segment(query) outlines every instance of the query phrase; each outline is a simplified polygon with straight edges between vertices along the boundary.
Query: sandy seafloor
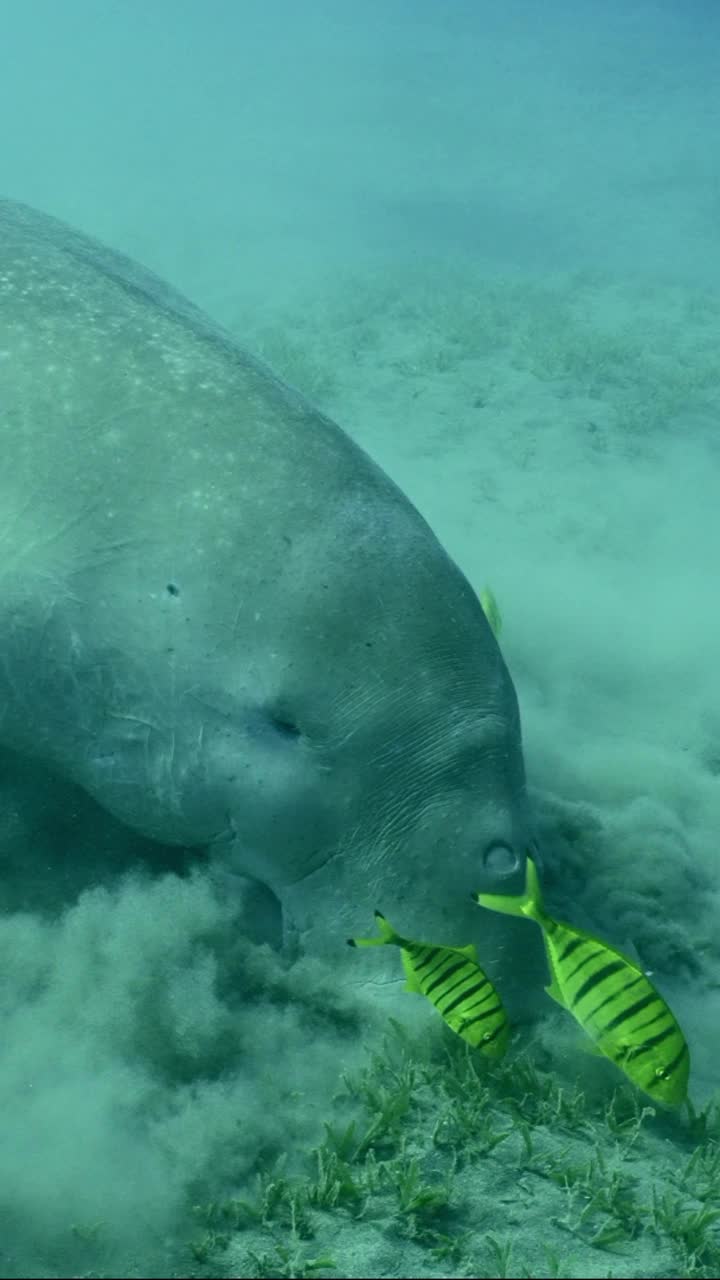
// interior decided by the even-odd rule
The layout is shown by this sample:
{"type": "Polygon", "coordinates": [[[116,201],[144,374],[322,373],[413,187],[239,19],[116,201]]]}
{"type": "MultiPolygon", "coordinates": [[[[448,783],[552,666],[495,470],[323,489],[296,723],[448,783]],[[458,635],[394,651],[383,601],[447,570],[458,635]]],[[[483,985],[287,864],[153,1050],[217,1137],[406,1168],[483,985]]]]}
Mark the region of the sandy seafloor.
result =
{"type": "MultiPolygon", "coordinates": [[[[580,274],[541,279],[495,278],[460,260],[336,283],[321,300],[300,299],[259,328],[254,347],[348,429],[409,493],[478,590],[490,582],[504,615],[502,645],[519,691],[529,774],[551,873],[568,915],[635,949],[669,996],[690,1038],[694,1067],[691,1094],[706,1119],[657,1114],[591,1057],[553,1006],[536,1032],[519,1040],[499,1070],[472,1064],[444,1030],[401,1047],[378,1044],[359,1096],[365,1110],[344,1153],[358,1190],[344,1214],[321,1215],[295,1265],[328,1253],[342,1276],[712,1276],[720,1273],[720,928],[718,828],[720,817],[720,680],[717,673],[720,603],[713,590],[720,547],[720,347],[720,297],[657,281],[580,274]],[[408,1102],[391,1143],[360,1158],[352,1143],[379,1114],[376,1089],[405,1092],[408,1102]]],[[[316,1159],[315,1187],[322,1185],[348,1106],[346,1086],[340,1088],[339,1116],[316,1159]]],[[[236,1268],[248,1247],[240,1235],[229,1249],[236,1268]]],[[[227,314],[237,331],[252,329],[253,320],[227,314]]],[[[278,1274],[268,1262],[266,1250],[255,1274],[278,1274]]]]}
{"type": "Polygon", "coordinates": [[[5,1116],[2,1275],[711,1277],[720,1269],[720,1012],[720,675],[718,468],[720,464],[720,297],[661,282],[591,275],[496,279],[461,260],[455,264],[424,262],[320,281],[291,297],[247,298],[231,276],[221,291],[199,268],[193,296],[354,435],[410,495],[478,590],[489,583],[503,612],[502,645],[519,693],[529,776],[555,909],[620,945],[633,946],[670,1000],[691,1042],[693,1112],[662,1114],[580,1046],[573,1024],[550,1004],[536,1027],[519,1029],[505,1061],[493,1067],[467,1053],[422,1000],[398,993],[393,1022],[375,1009],[370,985],[339,997],[330,972],[309,961],[288,972],[273,953],[237,939],[231,907],[202,877],[115,881],[86,893],[57,920],[31,912],[7,917],[0,929],[7,1059],[0,1078],[5,1116]]]}

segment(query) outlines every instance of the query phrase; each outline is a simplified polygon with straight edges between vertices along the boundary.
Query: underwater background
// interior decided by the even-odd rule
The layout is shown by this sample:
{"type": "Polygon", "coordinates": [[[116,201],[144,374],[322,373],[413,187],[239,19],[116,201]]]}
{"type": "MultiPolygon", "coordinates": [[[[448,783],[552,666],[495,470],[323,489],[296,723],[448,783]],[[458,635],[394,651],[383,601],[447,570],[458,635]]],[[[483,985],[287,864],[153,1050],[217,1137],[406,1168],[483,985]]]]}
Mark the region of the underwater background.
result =
{"type": "Polygon", "coordinates": [[[358,953],[358,986],[338,992],[331,969],[310,958],[293,964],[238,931],[239,908],[191,858],[182,876],[118,833],[87,799],[48,777],[43,813],[16,808],[27,774],[9,757],[0,770],[1,845],[0,1276],[711,1277],[720,1275],[720,593],[720,170],[720,11],[714,3],[618,0],[556,4],[394,0],[262,3],[251,0],[30,0],[4,6],[0,48],[1,192],[58,216],[138,259],[185,292],[352,434],[411,497],[479,593],[490,584],[502,614],[501,644],[519,695],[528,776],[543,855],[543,881],[554,913],[636,955],[677,1014],[691,1051],[690,1107],[667,1112],[630,1086],[610,1063],[585,1053],[579,1028],[543,995],[547,973],[537,972],[537,1021],[516,1029],[506,1056],[490,1064],[451,1033],[426,1001],[399,990],[390,1017],[373,1002],[372,954],[358,953]]]}

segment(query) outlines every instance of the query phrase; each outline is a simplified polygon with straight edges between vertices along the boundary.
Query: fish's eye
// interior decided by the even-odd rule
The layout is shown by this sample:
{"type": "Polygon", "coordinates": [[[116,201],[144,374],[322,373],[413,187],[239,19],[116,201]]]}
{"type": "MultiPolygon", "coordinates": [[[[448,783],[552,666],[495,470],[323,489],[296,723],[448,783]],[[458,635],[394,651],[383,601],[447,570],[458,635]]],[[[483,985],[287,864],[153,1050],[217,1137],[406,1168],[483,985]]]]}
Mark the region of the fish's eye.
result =
{"type": "Polygon", "coordinates": [[[670,1074],[668,1070],[659,1066],[655,1071],[655,1074],[658,1079],[664,1079],[666,1080],[670,1078],[670,1074]]]}

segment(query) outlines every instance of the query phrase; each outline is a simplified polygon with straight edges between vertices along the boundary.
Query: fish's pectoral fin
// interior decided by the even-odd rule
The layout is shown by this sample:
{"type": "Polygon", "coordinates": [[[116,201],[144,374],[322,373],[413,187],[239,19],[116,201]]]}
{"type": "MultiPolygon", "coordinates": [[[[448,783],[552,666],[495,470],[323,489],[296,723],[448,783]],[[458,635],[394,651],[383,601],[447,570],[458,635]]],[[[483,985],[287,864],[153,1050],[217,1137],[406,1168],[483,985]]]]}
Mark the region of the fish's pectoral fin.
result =
{"type": "Polygon", "coordinates": [[[619,1066],[623,1067],[632,1063],[634,1059],[641,1056],[645,1050],[643,1044],[634,1044],[624,1040],[618,1042],[613,1051],[613,1059],[619,1066]]]}

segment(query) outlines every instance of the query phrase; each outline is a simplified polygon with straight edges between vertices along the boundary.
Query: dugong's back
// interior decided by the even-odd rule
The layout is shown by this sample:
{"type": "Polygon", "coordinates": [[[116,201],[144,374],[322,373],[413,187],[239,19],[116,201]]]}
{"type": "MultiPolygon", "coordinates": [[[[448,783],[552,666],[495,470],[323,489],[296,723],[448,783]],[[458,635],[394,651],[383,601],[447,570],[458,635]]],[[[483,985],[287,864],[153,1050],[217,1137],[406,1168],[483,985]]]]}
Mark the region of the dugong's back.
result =
{"type": "Polygon", "coordinates": [[[352,932],[365,928],[364,912],[415,895],[415,925],[449,918],[471,890],[495,885],[479,879],[483,865],[521,870],[525,825],[523,768],[515,693],[478,601],[412,504],[348,436],[257,362],[191,304],[147,271],[56,221],[12,202],[0,202],[0,428],[5,465],[0,475],[0,701],[2,742],[71,776],[127,823],[158,839],[198,845],[222,838],[241,850],[241,869],[269,884],[304,932],[328,925],[322,902],[335,918],[352,911],[352,932]],[[303,899],[296,888],[310,876],[314,892],[303,899]]]}
{"type": "MultiPolygon", "coordinates": [[[[154,591],[161,597],[170,581],[193,593],[190,643],[197,658],[198,629],[211,615],[216,632],[243,632],[242,608],[252,592],[254,615],[261,611],[265,595],[285,589],[287,623],[294,627],[292,597],[318,590],[323,558],[343,555],[338,539],[354,543],[354,558],[382,561],[393,542],[407,543],[409,556],[416,556],[418,539],[439,550],[424,522],[392,483],[344,433],[239,346],[197,308],[145,269],[51,218],[14,202],[0,202],[0,339],[3,425],[13,465],[2,474],[4,510],[12,536],[3,565],[4,577],[49,574],[66,583],[68,570],[90,590],[90,578],[100,576],[103,590],[120,592],[115,605],[148,609],[154,591]],[[108,557],[123,565],[123,575],[107,576],[108,557]]],[[[274,611],[272,640],[281,643],[283,622],[274,611]]],[[[355,577],[358,606],[366,592],[362,578],[355,577]]],[[[268,640],[256,621],[252,644],[268,640]]]]}
{"type": "MultiPolygon", "coordinates": [[[[145,449],[146,461],[166,466],[172,441],[205,449],[205,460],[223,445],[234,448],[245,431],[257,432],[265,454],[275,449],[289,464],[315,450],[328,468],[339,467],[349,458],[354,470],[358,451],[346,436],[249,354],[187,299],[140,265],[54,219],[16,202],[0,200],[0,332],[6,345],[4,358],[27,360],[28,398],[10,404],[13,414],[28,417],[30,434],[37,436],[36,404],[44,397],[56,427],[67,431],[67,444],[78,449],[117,440],[145,449]],[[223,408],[235,382],[248,397],[245,413],[238,418],[235,405],[223,416],[223,408]],[[162,399],[172,396],[173,412],[165,421],[159,416],[162,399]],[[301,433],[306,418],[313,418],[313,432],[301,433]],[[298,429],[294,434],[286,428],[294,420],[298,429]],[[273,409],[283,428],[278,435],[273,409]],[[184,397],[184,416],[176,409],[184,397]]],[[[367,459],[367,471],[383,484],[389,482],[367,459]]]]}

